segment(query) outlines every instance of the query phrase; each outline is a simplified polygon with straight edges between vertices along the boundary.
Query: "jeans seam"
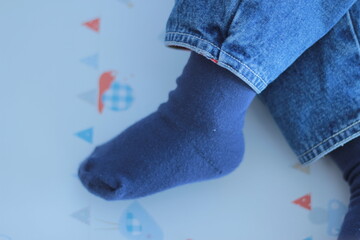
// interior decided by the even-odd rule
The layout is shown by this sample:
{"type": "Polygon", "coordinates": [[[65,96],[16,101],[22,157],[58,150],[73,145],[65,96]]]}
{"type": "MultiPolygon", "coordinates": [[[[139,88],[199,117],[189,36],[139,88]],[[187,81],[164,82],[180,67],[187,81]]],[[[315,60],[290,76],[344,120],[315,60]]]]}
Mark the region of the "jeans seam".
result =
{"type": "MultiPolygon", "coordinates": [[[[316,156],[311,159],[306,161],[305,163],[308,164],[310,163],[320,155],[325,152],[332,148],[332,146],[330,146],[330,147],[322,151],[316,156]]],[[[342,140],[344,142],[345,140],[345,143],[348,139],[352,139],[353,136],[359,134],[359,131],[358,131],[353,134],[342,140]]],[[[360,122],[359,120],[358,122],[360,122]]]]}
{"type": "Polygon", "coordinates": [[[349,26],[354,39],[356,45],[360,56],[360,45],[359,41],[360,42],[356,33],[353,22],[350,11],[351,10],[347,11],[346,16],[347,14],[347,18],[348,22],[347,20],[349,26]]]}
{"type": "MultiPolygon", "coordinates": [[[[230,68],[227,70],[231,70],[230,69],[237,73],[239,75],[245,80],[246,80],[245,82],[250,85],[253,89],[254,89],[258,88],[246,77],[231,66],[223,62],[219,61],[217,64],[221,66],[225,66],[225,68],[230,68]]],[[[165,41],[169,44],[173,44],[172,43],[181,45],[182,46],[187,46],[190,50],[193,46],[191,45],[183,42],[173,41],[165,41]]],[[[206,53],[213,59],[215,58],[211,53],[207,52],[206,53]]]]}
{"type": "Polygon", "coordinates": [[[254,84],[247,78],[242,74],[235,69],[231,66],[223,62],[219,62],[220,64],[218,65],[223,65],[229,68],[230,68],[236,72],[243,78],[247,80],[247,84],[249,84],[253,87],[251,88],[255,88],[254,84]]]}
{"type": "Polygon", "coordinates": [[[331,136],[327,138],[321,142],[317,144],[310,149],[303,153],[297,156],[299,157],[299,158],[305,155],[313,150],[317,147],[319,146],[330,139],[343,132],[355,125],[359,123],[360,123],[360,120],[356,120],[356,121],[344,128],[337,132],[331,136]]]}
{"type": "MultiPolygon", "coordinates": [[[[173,43],[177,43],[183,45],[185,45],[189,47],[193,46],[187,43],[176,41],[167,41],[165,42],[169,44],[173,43]]],[[[207,52],[207,54],[211,56],[211,58],[215,59],[215,55],[214,57],[211,53],[207,52]]]]}
{"type": "Polygon", "coordinates": [[[170,31],[166,33],[174,33],[182,35],[187,35],[198,39],[204,41],[208,43],[217,49],[222,53],[226,54],[227,55],[231,58],[233,59],[242,65],[246,68],[263,82],[263,84],[267,85],[267,83],[254,71],[247,65],[241,61],[225,51],[220,48],[214,44],[207,40],[191,34],[187,33],[177,32],[170,31]]]}

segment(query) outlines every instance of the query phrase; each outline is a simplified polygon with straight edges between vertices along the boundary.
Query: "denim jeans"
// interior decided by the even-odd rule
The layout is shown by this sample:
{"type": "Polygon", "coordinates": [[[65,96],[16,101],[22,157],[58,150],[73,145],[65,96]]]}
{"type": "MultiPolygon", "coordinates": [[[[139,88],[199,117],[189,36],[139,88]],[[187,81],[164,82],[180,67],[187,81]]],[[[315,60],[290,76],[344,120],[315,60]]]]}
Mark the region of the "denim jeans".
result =
{"type": "Polygon", "coordinates": [[[289,0],[285,1],[263,0],[177,0],[166,24],[165,45],[169,47],[191,50],[203,55],[217,64],[229,70],[252,88],[265,105],[266,104],[284,136],[302,164],[308,164],[319,159],[339,146],[360,135],[360,48],[359,44],[360,32],[360,1],[352,0],[289,0]]]}

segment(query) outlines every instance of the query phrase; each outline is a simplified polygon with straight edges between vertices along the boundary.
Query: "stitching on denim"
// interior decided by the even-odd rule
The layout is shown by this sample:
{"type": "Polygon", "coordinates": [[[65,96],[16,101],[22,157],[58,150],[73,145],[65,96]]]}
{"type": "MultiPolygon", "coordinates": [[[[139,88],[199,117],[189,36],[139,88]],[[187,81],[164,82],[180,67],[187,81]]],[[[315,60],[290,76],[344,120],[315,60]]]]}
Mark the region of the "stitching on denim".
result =
{"type": "Polygon", "coordinates": [[[339,131],[331,136],[327,138],[313,147],[309,150],[308,150],[305,152],[297,156],[299,157],[299,158],[303,156],[311,151],[325,142],[332,138],[341,133],[349,128],[353,127],[355,125],[360,123],[360,120],[358,120],[348,126],[339,131]]]}
{"type": "Polygon", "coordinates": [[[209,41],[196,36],[191,34],[178,32],[166,32],[169,33],[174,33],[182,35],[187,35],[192,37],[197,38],[208,43],[219,50],[221,52],[227,55],[231,58],[238,62],[245,67],[257,77],[266,85],[267,85],[265,81],[255,72],[249,67],[244,63],[238,59],[234,57],[225,51],[221,49],[214,44],[210,42],[209,41]]]}
{"type": "Polygon", "coordinates": [[[214,56],[210,53],[199,48],[193,46],[187,43],[175,41],[166,41],[166,43],[171,44],[171,43],[175,43],[177,44],[186,46],[190,48],[195,48],[200,50],[200,52],[206,52],[209,56],[210,54],[211,58],[215,58],[215,56],[214,56]]]}
{"type": "Polygon", "coordinates": [[[257,77],[266,85],[268,84],[260,77],[260,76],[244,63],[238,59],[231,55],[225,51],[221,49],[214,44],[210,42],[209,41],[196,36],[191,34],[178,32],[168,32],[165,34],[169,34],[174,33],[182,35],[186,35],[199,39],[208,43],[219,50],[221,52],[227,55],[231,58],[238,62],[245,67],[257,77]]]}
{"type": "MultiPolygon", "coordinates": [[[[330,146],[330,147],[321,152],[316,156],[311,159],[306,161],[305,163],[308,164],[310,163],[320,155],[322,154],[330,149],[331,149],[332,146],[330,146]]],[[[347,139],[352,139],[353,136],[359,134],[360,132],[360,131],[358,131],[356,132],[350,136],[342,140],[342,142],[345,142],[349,140],[347,139]]]]}
{"type": "MultiPolygon", "coordinates": [[[[259,91],[258,87],[254,85],[251,81],[238,71],[231,66],[221,61],[218,62],[218,63],[220,66],[223,65],[231,69],[237,74],[241,76],[244,80],[246,80],[245,82],[253,87],[253,89],[257,89],[254,91],[259,91]]],[[[193,49],[198,50],[201,52],[206,52],[211,58],[215,58],[212,54],[208,52],[193,46],[189,44],[183,42],[171,41],[166,41],[166,43],[171,44],[173,43],[181,46],[185,46],[189,48],[189,49],[193,49]]]]}
{"type": "Polygon", "coordinates": [[[233,70],[243,78],[247,81],[247,83],[251,85],[253,88],[257,88],[251,81],[242,74],[235,69],[231,66],[223,62],[218,62],[221,63],[223,65],[228,67],[232,69],[233,70]]]}
{"type": "Polygon", "coordinates": [[[197,38],[208,43],[214,47],[221,51],[221,49],[217,46],[209,41],[204,39],[191,34],[178,32],[168,32],[165,34],[177,33],[175,34],[186,35],[196,38],[197,38]]]}
{"type": "Polygon", "coordinates": [[[360,45],[359,40],[356,33],[353,22],[350,12],[350,9],[346,14],[347,16],[347,20],[349,21],[347,21],[353,36],[355,42],[359,53],[360,55],[360,45]]]}

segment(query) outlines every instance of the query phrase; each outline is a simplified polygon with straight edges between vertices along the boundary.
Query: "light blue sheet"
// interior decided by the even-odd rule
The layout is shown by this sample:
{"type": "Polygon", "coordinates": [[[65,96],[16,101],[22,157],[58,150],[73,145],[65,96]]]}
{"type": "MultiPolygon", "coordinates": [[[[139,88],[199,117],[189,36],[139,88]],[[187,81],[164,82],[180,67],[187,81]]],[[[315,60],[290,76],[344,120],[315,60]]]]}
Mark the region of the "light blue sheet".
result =
{"type": "MultiPolygon", "coordinates": [[[[245,126],[246,151],[244,161],[238,169],[228,176],[220,179],[183,186],[134,201],[107,202],[88,193],[82,186],[76,176],[77,167],[96,145],[109,139],[128,126],[156,109],[159,104],[167,99],[168,92],[175,87],[175,79],[180,74],[188,56],[188,52],[166,48],[163,41],[166,20],[173,5],[173,1],[107,0],[48,1],[42,0],[13,0],[0,2],[0,80],[1,84],[0,109],[0,240],[63,240],[67,239],[88,240],[104,239],[109,240],[237,240],[241,239],[312,240],[334,240],[348,201],[349,193],[339,171],[329,159],[325,159],[306,169],[299,169],[295,156],[285,141],[266,108],[256,99],[248,111],[245,126]],[[111,97],[105,98],[103,112],[99,112],[98,86],[100,77],[109,70],[115,75],[115,82],[132,90],[120,93],[130,97],[116,109],[111,101],[111,97]],[[263,146],[260,152],[257,146],[263,146]]],[[[113,89],[108,89],[104,94],[109,95],[113,89]]]]}

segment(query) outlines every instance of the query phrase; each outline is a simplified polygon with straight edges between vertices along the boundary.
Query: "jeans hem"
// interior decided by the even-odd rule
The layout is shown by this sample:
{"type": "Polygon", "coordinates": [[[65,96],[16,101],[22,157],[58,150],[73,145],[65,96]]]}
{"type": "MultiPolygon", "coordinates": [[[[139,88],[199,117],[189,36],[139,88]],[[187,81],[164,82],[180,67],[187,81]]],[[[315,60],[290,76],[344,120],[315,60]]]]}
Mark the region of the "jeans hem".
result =
{"type": "Polygon", "coordinates": [[[242,80],[254,90],[258,94],[262,92],[266,88],[268,84],[255,72],[251,69],[244,63],[239,60],[227,52],[223,50],[215,44],[207,40],[189,33],[169,31],[167,31],[165,35],[165,40],[164,42],[167,47],[171,47],[175,46],[180,47],[184,47],[197,53],[202,55],[211,60],[220,66],[225,68],[234,74],[242,80]]]}
{"type": "Polygon", "coordinates": [[[360,118],[348,126],[340,130],[336,133],[323,141],[315,145],[314,147],[300,155],[298,157],[302,165],[308,165],[320,159],[330,152],[343,145],[355,138],[360,137],[360,118]]]}

